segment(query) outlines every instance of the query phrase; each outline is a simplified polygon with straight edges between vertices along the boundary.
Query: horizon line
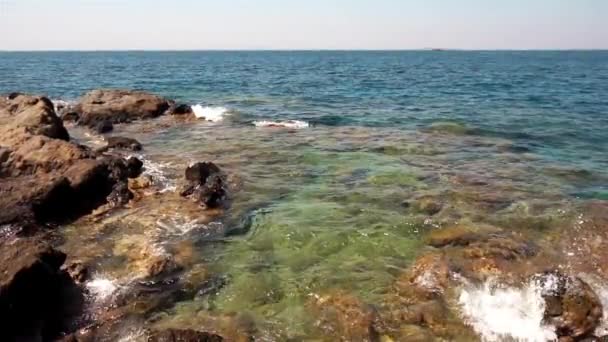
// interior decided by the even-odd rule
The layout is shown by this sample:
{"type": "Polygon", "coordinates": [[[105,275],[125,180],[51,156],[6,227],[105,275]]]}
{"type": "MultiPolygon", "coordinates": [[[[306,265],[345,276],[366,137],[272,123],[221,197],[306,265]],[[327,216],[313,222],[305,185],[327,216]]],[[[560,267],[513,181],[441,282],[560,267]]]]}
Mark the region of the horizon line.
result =
{"type": "Polygon", "coordinates": [[[498,48],[494,49],[482,48],[477,49],[455,48],[444,48],[439,47],[435,48],[424,48],[382,49],[367,49],[363,48],[355,49],[327,49],[323,48],[315,49],[284,49],[280,48],[276,49],[266,48],[219,49],[154,49],[79,49],[0,49],[0,53],[27,52],[423,52],[459,52],[527,52],[562,52],[575,51],[586,52],[584,51],[595,52],[608,51],[608,47],[604,48],[498,48]]]}

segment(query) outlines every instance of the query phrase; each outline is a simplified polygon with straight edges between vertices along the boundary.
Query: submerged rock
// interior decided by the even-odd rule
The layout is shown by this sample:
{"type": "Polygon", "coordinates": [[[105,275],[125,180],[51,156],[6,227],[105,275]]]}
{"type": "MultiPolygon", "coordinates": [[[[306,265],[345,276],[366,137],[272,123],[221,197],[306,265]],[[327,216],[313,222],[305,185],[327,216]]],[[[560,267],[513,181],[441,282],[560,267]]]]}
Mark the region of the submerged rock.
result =
{"type": "Polygon", "coordinates": [[[312,307],[312,311],[317,319],[316,325],[326,337],[330,336],[341,341],[377,341],[380,337],[378,332],[379,318],[374,308],[362,302],[357,298],[347,293],[338,292],[323,296],[314,296],[311,303],[312,307]]]}
{"type": "Polygon", "coordinates": [[[120,149],[134,151],[140,151],[142,148],[142,144],[135,139],[126,137],[115,136],[106,138],[106,146],[99,151],[106,151],[110,149],[120,149]]]}
{"type": "Polygon", "coordinates": [[[0,320],[2,324],[0,331],[0,340],[4,341],[41,340],[51,340],[57,337],[68,325],[70,318],[79,313],[82,303],[82,296],[75,286],[68,274],[60,269],[67,255],[53,249],[38,238],[20,238],[9,241],[2,242],[0,248],[0,283],[0,320]]]}
{"type": "Polygon", "coordinates": [[[220,342],[224,340],[221,336],[214,334],[205,332],[201,332],[192,330],[183,330],[170,329],[166,330],[152,333],[150,337],[148,338],[148,342],[220,342]]]}
{"type": "Polygon", "coordinates": [[[113,130],[113,125],[112,121],[108,120],[103,120],[95,125],[94,129],[97,133],[102,134],[107,133],[113,130]]]}
{"type": "Polygon", "coordinates": [[[191,165],[186,169],[185,174],[186,183],[179,195],[190,198],[206,208],[215,208],[220,206],[226,197],[227,193],[225,186],[225,182],[220,170],[216,165],[210,162],[204,162],[191,165]]]}
{"type": "Polygon", "coordinates": [[[164,114],[171,105],[170,101],[161,97],[148,93],[139,91],[119,90],[112,90],[100,89],[86,93],[74,107],[73,111],[79,113],[80,117],[78,123],[92,128],[96,127],[98,124],[107,120],[113,123],[118,123],[129,122],[135,120],[154,118],[164,114]]]}

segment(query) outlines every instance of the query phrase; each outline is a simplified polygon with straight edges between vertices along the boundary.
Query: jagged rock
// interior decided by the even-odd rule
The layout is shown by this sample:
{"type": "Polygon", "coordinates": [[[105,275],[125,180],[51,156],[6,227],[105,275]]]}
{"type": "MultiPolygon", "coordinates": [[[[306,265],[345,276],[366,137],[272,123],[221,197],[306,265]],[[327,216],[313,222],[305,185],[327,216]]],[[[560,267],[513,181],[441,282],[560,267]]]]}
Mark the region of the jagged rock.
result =
{"type": "Polygon", "coordinates": [[[602,317],[602,303],[597,295],[588,284],[578,277],[570,277],[556,271],[554,272],[547,272],[539,277],[543,291],[542,295],[546,302],[545,321],[555,327],[558,336],[563,337],[580,338],[586,336],[594,331],[599,324],[602,317]]]}
{"type": "Polygon", "coordinates": [[[121,123],[157,117],[165,113],[171,107],[171,102],[161,97],[140,91],[99,89],[86,93],[74,107],[74,112],[79,113],[80,117],[78,123],[90,127],[94,127],[101,122],[108,120],[113,123],[121,123]]]}
{"type": "Polygon", "coordinates": [[[201,332],[192,330],[183,330],[170,329],[166,330],[152,333],[150,337],[148,338],[148,342],[220,342],[224,340],[221,336],[205,332],[201,332]]]}
{"type": "Polygon", "coordinates": [[[186,184],[184,188],[180,193],[181,196],[190,198],[206,208],[214,208],[220,206],[223,200],[226,198],[227,192],[225,188],[225,183],[220,170],[216,165],[210,162],[197,163],[188,167],[185,172],[186,184]]]}
{"type": "Polygon", "coordinates": [[[12,130],[23,129],[28,133],[35,135],[40,135],[52,138],[64,140],[69,140],[69,135],[63,124],[62,120],[56,115],[53,104],[48,98],[15,93],[6,98],[0,98],[0,123],[3,126],[0,133],[4,135],[12,130]]]}
{"type": "Polygon", "coordinates": [[[80,312],[82,305],[82,296],[70,277],[60,269],[66,258],[65,254],[55,250],[37,238],[20,238],[2,242],[0,248],[0,315],[0,320],[2,324],[0,331],[0,341],[25,341],[52,340],[68,326],[69,319],[80,312]]]}

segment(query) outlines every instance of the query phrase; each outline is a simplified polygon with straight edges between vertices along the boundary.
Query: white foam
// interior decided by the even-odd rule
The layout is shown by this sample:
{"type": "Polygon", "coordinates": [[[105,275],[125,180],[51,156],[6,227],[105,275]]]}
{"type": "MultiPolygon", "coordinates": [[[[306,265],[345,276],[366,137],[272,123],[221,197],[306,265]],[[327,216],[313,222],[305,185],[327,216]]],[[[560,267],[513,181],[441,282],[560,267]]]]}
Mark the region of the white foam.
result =
{"type": "Polygon", "coordinates": [[[65,109],[73,105],[73,102],[57,99],[52,99],[51,102],[53,103],[55,112],[58,113],[61,109],[65,109]]]}
{"type": "Polygon", "coordinates": [[[222,121],[224,117],[229,111],[227,108],[219,106],[203,106],[198,104],[193,106],[192,105],[192,110],[196,118],[203,119],[213,122],[217,122],[222,121]]]}
{"type": "Polygon", "coordinates": [[[144,170],[142,175],[146,175],[151,176],[153,181],[156,185],[160,187],[159,193],[160,192],[162,193],[170,191],[176,191],[177,189],[176,181],[167,177],[167,176],[164,170],[166,168],[171,167],[171,163],[154,162],[148,159],[142,155],[136,155],[136,157],[142,161],[144,170]]]}
{"type": "Polygon", "coordinates": [[[115,281],[104,277],[94,277],[92,280],[86,283],[86,287],[89,291],[95,298],[96,301],[103,301],[107,299],[111,296],[118,290],[118,286],[115,281]]]}
{"type": "Polygon", "coordinates": [[[543,288],[538,281],[532,281],[521,288],[503,287],[497,287],[494,282],[489,281],[481,286],[465,285],[461,291],[459,298],[459,303],[461,307],[461,312],[467,324],[471,325],[477,333],[481,335],[483,341],[490,342],[509,340],[524,342],[538,342],[553,341],[557,339],[554,327],[542,324],[545,308],[545,302],[542,297],[543,291],[552,291],[551,281],[545,283],[543,288]]]}
{"type": "Polygon", "coordinates": [[[301,129],[310,127],[309,123],[302,121],[298,120],[276,121],[268,121],[264,120],[262,121],[254,121],[253,124],[257,127],[278,127],[294,129],[301,129]]]}

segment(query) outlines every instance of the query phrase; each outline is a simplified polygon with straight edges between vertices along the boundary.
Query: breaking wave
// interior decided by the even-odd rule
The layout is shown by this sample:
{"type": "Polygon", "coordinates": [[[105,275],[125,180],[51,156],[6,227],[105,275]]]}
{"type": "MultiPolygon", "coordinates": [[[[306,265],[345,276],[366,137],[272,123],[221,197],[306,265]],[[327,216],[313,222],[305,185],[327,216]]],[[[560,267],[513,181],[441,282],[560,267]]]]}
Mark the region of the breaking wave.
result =
{"type": "Polygon", "coordinates": [[[276,121],[269,121],[263,120],[265,121],[254,121],[253,124],[257,127],[271,127],[280,128],[301,129],[311,127],[308,122],[298,120],[276,121]]]}
{"type": "Polygon", "coordinates": [[[218,122],[222,121],[224,117],[228,114],[229,110],[227,108],[219,106],[203,106],[199,104],[192,106],[192,110],[196,118],[202,119],[213,122],[218,122]]]}

